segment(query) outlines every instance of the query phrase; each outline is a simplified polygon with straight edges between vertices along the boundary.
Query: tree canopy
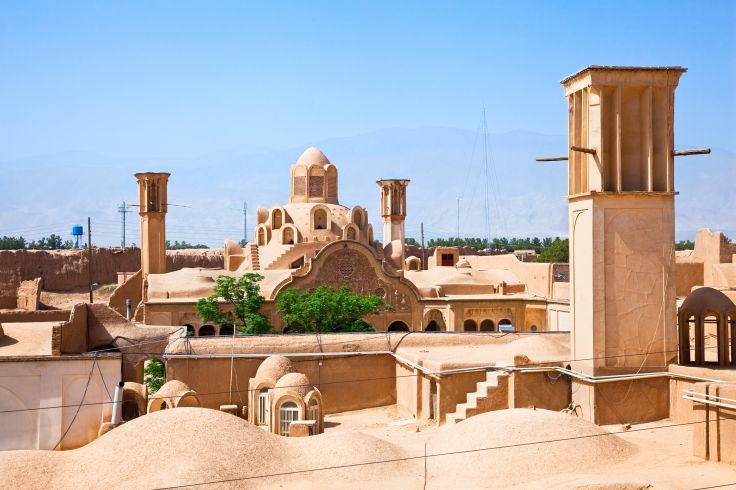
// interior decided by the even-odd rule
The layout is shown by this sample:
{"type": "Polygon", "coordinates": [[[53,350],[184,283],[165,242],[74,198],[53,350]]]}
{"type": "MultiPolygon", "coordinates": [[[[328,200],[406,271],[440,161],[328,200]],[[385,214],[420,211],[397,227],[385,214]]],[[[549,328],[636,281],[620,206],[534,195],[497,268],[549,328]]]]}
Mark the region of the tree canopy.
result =
{"type": "Polygon", "coordinates": [[[346,283],[337,290],[323,284],[312,290],[302,290],[298,288],[292,288],[278,292],[276,299],[276,309],[281,316],[289,332],[332,332],[373,331],[372,327],[363,320],[366,316],[380,314],[382,308],[391,309],[379,295],[362,295],[353,293],[346,283]]]}
{"type": "Polygon", "coordinates": [[[264,278],[258,273],[247,273],[238,278],[230,276],[221,276],[217,278],[213,294],[207,297],[199,299],[195,305],[196,310],[204,322],[227,323],[232,323],[240,329],[240,333],[247,334],[259,334],[266,333],[272,328],[267,318],[259,311],[265,302],[265,298],[261,295],[259,282],[264,278]],[[231,307],[226,311],[222,308],[225,303],[231,307]]]}
{"type": "Polygon", "coordinates": [[[43,237],[36,241],[32,241],[28,242],[23,236],[15,237],[4,236],[0,238],[0,250],[20,250],[24,249],[33,250],[47,250],[70,249],[74,247],[74,242],[70,240],[63,241],[60,235],[52,234],[47,237],[43,237]]]}
{"type": "Polygon", "coordinates": [[[561,263],[567,263],[569,260],[569,239],[562,239],[556,238],[551,245],[547,248],[536,258],[536,262],[561,263]]]}

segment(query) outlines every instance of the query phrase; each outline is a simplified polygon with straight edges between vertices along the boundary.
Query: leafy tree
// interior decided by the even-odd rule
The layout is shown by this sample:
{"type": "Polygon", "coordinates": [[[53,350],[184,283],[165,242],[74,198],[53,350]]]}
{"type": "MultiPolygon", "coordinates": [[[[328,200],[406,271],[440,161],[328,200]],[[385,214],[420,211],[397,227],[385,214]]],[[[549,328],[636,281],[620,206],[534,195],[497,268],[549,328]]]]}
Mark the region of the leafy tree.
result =
{"type": "Polygon", "coordinates": [[[411,246],[419,247],[421,246],[419,242],[416,239],[412,238],[405,238],[405,244],[411,246]]]}
{"type": "Polygon", "coordinates": [[[690,240],[684,240],[676,243],[676,250],[680,251],[685,250],[694,250],[695,246],[694,242],[690,240]]]}
{"type": "Polygon", "coordinates": [[[242,247],[246,247],[246,246],[248,242],[246,239],[241,239],[238,243],[239,246],[242,247]]]}
{"type": "Polygon", "coordinates": [[[165,382],[165,366],[163,362],[157,359],[152,359],[145,362],[144,369],[144,384],[148,387],[149,395],[155,394],[165,382]]]}
{"type": "Polygon", "coordinates": [[[382,308],[391,309],[379,295],[362,295],[353,293],[346,283],[338,290],[322,284],[313,290],[303,290],[295,288],[280,291],[276,298],[276,308],[291,332],[340,332],[373,331],[372,327],[363,320],[365,316],[380,314],[382,308]]]}
{"type": "Polygon", "coordinates": [[[193,249],[205,249],[210,248],[206,245],[202,244],[192,244],[185,241],[175,241],[172,243],[168,240],[166,240],[166,246],[167,250],[193,249]]]}
{"type": "Polygon", "coordinates": [[[232,323],[240,329],[240,333],[247,334],[259,334],[267,332],[272,328],[266,317],[259,312],[266,299],[260,293],[260,287],[259,283],[264,277],[256,273],[247,273],[240,277],[221,276],[217,278],[213,294],[205,298],[199,299],[194,307],[204,322],[223,323],[227,322],[232,323]],[[221,307],[222,303],[228,304],[232,307],[232,311],[224,311],[221,307]]]}
{"type": "Polygon", "coordinates": [[[569,239],[561,239],[558,237],[553,242],[551,246],[543,251],[536,259],[537,262],[562,263],[565,263],[569,261],[569,239]]]}
{"type": "Polygon", "coordinates": [[[0,240],[0,250],[12,250],[25,249],[27,245],[26,240],[22,236],[18,237],[13,237],[3,236],[0,240]]]}

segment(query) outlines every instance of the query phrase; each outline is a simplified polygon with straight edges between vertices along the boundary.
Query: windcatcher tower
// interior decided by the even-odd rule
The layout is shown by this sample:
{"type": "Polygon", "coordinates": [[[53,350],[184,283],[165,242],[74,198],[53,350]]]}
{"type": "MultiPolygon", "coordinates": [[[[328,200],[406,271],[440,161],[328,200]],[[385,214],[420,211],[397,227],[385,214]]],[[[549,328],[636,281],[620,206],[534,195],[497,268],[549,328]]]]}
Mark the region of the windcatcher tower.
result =
{"type": "Polygon", "coordinates": [[[135,174],[139,187],[139,211],[141,222],[141,268],[144,278],[151,274],[166,273],[166,249],[165,226],[165,216],[167,212],[167,188],[169,173],[147,172],[135,174]]]}
{"type": "MultiPolygon", "coordinates": [[[[677,355],[674,265],[674,93],[684,69],[680,67],[613,67],[591,66],[562,81],[569,108],[569,218],[572,328],[571,337],[572,368],[593,376],[663,371],[677,355]]],[[[668,416],[668,379],[656,379],[593,384],[573,380],[573,404],[578,405],[586,418],[600,424],[659,419],[668,416]]]]}
{"type": "Polygon", "coordinates": [[[397,269],[402,269],[404,264],[405,246],[406,191],[408,185],[410,181],[405,179],[385,179],[376,181],[381,189],[380,208],[383,226],[382,235],[385,257],[390,259],[397,269]]]}

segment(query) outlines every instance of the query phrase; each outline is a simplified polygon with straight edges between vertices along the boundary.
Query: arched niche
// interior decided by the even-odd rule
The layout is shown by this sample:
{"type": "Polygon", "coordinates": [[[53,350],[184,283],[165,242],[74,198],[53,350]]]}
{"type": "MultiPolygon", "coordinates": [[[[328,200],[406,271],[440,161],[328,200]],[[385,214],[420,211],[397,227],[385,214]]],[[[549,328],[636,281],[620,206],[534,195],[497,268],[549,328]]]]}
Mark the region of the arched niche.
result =
{"type": "Polygon", "coordinates": [[[388,330],[389,331],[401,331],[406,332],[410,331],[409,327],[408,326],[405,322],[398,320],[396,320],[389,325],[388,330]]]}

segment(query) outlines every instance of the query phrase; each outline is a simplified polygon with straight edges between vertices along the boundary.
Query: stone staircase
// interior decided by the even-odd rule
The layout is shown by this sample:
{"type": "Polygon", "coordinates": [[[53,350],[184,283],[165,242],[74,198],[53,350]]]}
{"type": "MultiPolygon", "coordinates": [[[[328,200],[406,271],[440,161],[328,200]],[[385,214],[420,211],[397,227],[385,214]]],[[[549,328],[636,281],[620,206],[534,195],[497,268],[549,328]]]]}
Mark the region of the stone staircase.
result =
{"type": "Polygon", "coordinates": [[[266,268],[289,268],[290,264],[286,263],[282,263],[285,256],[291,252],[296,246],[292,244],[285,247],[283,251],[274,259],[270,261],[266,268]]]}
{"type": "Polygon", "coordinates": [[[249,245],[250,249],[251,266],[252,270],[259,270],[262,268],[260,267],[259,250],[258,245],[252,243],[249,245]]]}
{"type": "Polygon", "coordinates": [[[499,410],[508,408],[508,390],[509,374],[497,371],[486,371],[486,380],[478,382],[476,391],[468,393],[465,402],[457,404],[455,412],[447,414],[445,420],[446,426],[455,424],[475,415],[495,410],[499,410]]]}

